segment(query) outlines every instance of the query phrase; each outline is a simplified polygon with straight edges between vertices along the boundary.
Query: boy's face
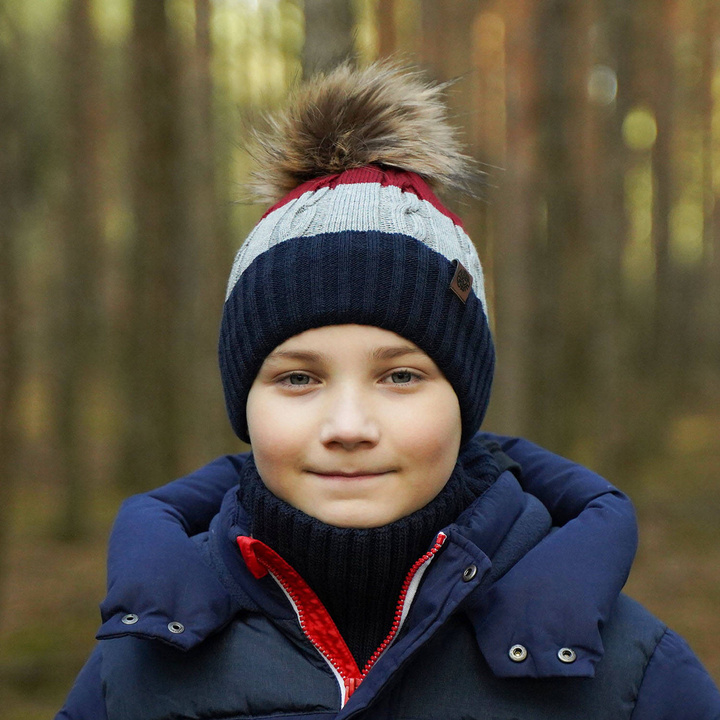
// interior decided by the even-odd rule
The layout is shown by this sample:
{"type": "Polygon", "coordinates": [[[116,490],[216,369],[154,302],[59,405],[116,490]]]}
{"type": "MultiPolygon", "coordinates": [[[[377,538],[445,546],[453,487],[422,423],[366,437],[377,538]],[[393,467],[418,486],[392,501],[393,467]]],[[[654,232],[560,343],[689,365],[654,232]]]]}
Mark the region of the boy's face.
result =
{"type": "Polygon", "coordinates": [[[340,527],[367,528],[384,526],[423,507],[438,494],[450,476],[458,457],[461,435],[460,405],[453,389],[431,358],[410,342],[392,332],[375,327],[356,325],[337,325],[308,330],[282,343],[266,358],[250,390],[247,405],[247,420],[255,461],[262,480],[271,492],[295,507],[325,523],[340,527]]]}

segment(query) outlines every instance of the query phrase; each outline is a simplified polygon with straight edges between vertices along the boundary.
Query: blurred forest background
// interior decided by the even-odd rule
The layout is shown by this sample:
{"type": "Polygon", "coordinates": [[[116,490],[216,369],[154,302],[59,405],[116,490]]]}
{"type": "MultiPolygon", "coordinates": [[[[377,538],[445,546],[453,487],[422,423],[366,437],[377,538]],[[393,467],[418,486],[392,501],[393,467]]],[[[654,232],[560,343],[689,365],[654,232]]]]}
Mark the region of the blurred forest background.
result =
{"type": "Polygon", "coordinates": [[[300,77],[349,57],[362,64],[389,54],[418,65],[439,80],[457,78],[447,97],[473,155],[487,167],[488,181],[483,200],[450,199],[476,241],[486,269],[499,364],[487,428],[525,436],[593,467],[633,496],[638,509],[642,544],[628,590],[687,638],[720,682],[720,161],[720,2],[713,0],[148,0],[4,0],[0,5],[0,695],[3,717],[25,720],[53,717],[93,644],[104,587],[104,553],[109,526],[122,497],[167,482],[220,454],[240,449],[226,419],[216,363],[216,336],[231,257],[264,208],[239,204],[250,161],[243,147],[249,128],[261,113],[277,105],[300,77]]]}

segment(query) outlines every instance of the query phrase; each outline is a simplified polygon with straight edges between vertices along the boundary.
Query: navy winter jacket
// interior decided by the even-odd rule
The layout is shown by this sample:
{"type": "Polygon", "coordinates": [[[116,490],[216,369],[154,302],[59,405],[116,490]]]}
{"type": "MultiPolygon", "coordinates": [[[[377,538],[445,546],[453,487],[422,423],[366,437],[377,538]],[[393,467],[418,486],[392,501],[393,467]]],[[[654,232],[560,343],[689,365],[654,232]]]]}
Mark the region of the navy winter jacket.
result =
{"type": "Polygon", "coordinates": [[[444,718],[631,718],[635,720],[720,719],[720,693],[684,641],[620,592],[634,555],[636,541],[634,517],[628,499],[593,473],[524,441],[500,438],[504,450],[522,466],[524,491],[509,470],[444,532],[409,574],[398,609],[398,627],[372,668],[363,677],[335,637],[314,596],[285,562],[247,532],[248,520],[232,489],[245,456],[226,456],[163,489],[125,501],[110,541],[109,586],[97,648],[80,674],[58,720],[158,720],[172,718],[444,718]]]}

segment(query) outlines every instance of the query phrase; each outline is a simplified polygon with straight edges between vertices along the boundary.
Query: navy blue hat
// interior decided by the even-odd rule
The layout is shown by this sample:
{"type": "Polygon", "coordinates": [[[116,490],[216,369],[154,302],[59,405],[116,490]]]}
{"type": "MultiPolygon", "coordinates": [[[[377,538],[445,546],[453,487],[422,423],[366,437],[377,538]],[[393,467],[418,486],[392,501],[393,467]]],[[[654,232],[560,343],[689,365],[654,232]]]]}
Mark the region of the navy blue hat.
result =
{"type": "Polygon", "coordinates": [[[236,434],[247,442],[246,404],[249,390],[266,356],[285,340],[311,328],[341,324],[371,325],[392,331],[417,345],[434,360],[454,389],[460,404],[464,443],[478,430],[487,408],[494,367],[494,350],[488,323],[482,267],[476,251],[461,222],[434,194],[431,184],[462,186],[470,174],[454,133],[445,120],[445,105],[437,98],[442,88],[383,62],[359,71],[345,66],[302,87],[284,115],[274,118],[270,135],[260,138],[255,153],[266,166],[257,184],[264,198],[276,200],[236,254],[227,289],[220,332],[219,359],[228,414],[236,434]]]}
{"type": "Polygon", "coordinates": [[[367,167],[307,183],[277,205],[256,226],[236,257],[224,306],[219,343],[220,366],[227,407],[233,428],[241,439],[248,441],[245,407],[250,388],[267,354],[287,339],[310,328],[340,324],[372,325],[392,331],[416,344],[433,359],[456,391],[461,409],[464,443],[478,430],[487,407],[494,366],[494,350],[486,315],[482,272],[476,251],[456,218],[442,206],[419,176],[367,167]]]}

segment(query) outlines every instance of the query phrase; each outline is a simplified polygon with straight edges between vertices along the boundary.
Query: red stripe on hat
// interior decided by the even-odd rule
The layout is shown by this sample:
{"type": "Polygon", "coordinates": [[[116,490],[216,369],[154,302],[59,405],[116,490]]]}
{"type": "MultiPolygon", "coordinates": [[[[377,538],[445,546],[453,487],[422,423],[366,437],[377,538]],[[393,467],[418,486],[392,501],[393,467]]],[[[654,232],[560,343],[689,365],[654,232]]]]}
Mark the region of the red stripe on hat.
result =
{"type": "Polygon", "coordinates": [[[348,170],[338,174],[330,175],[308,181],[297,187],[285,196],[264,214],[263,218],[275,210],[309,192],[314,192],[322,188],[333,188],[345,184],[377,183],[383,186],[398,186],[402,192],[411,192],[421,199],[427,201],[440,212],[452,220],[454,224],[463,227],[462,220],[443,205],[425,181],[416,173],[388,168],[381,169],[375,166],[367,166],[348,170]]]}

